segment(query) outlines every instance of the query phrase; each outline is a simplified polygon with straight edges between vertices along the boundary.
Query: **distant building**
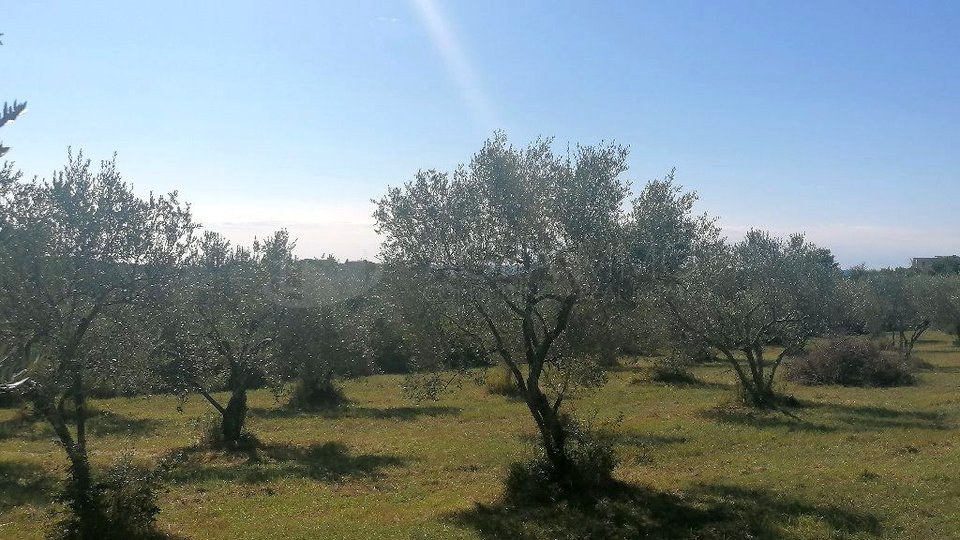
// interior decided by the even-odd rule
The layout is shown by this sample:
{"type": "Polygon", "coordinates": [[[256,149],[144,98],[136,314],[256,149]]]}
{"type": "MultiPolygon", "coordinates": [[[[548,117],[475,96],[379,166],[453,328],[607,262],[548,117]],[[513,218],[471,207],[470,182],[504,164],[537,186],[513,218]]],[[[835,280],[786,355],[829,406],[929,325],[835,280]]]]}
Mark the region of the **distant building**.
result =
{"type": "Polygon", "coordinates": [[[911,261],[911,268],[919,271],[938,274],[951,273],[960,273],[960,256],[954,255],[942,256],[913,258],[911,261]]]}

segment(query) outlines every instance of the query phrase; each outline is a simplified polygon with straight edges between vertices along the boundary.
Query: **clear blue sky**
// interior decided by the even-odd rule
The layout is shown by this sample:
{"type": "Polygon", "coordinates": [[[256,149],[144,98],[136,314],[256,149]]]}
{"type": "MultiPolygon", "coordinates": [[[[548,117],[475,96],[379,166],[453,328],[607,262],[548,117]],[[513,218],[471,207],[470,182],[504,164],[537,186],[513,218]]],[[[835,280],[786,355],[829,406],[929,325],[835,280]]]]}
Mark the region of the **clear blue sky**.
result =
{"type": "Polygon", "coordinates": [[[241,241],[285,225],[299,238],[301,256],[375,257],[377,249],[368,200],[411,178],[418,168],[450,168],[467,159],[497,127],[521,145],[541,134],[555,136],[559,145],[615,140],[632,147],[629,177],[637,185],[677,167],[680,183],[701,193],[701,209],[717,216],[732,239],[751,226],[782,233],[800,231],[833,250],[844,266],[864,262],[872,266],[907,264],[911,256],[960,253],[960,2],[640,2],[470,1],[418,0],[323,2],[90,2],[13,2],[3,5],[0,99],[29,100],[29,113],[0,132],[12,158],[25,173],[47,176],[64,162],[68,145],[98,160],[117,152],[121,170],[139,191],[178,189],[203,223],[241,241]]]}

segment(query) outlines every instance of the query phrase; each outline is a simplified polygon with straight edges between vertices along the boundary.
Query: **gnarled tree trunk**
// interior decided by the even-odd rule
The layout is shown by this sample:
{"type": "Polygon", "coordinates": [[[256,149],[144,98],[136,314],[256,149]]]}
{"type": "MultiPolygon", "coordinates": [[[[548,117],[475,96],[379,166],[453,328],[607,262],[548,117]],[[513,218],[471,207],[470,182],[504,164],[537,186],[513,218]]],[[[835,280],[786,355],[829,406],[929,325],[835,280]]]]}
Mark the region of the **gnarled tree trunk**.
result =
{"type": "Polygon", "coordinates": [[[247,411],[247,401],[246,388],[241,385],[233,390],[229,401],[222,414],[221,431],[224,442],[234,444],[239,442],[242,434],[247,411]]]}
{"type": "Polygon", "coordinates": [[[737,375],[741,390],[741,396],[745,404],[755,407],[762,408],[770,407],[775,405],[776,396],[773,390],[773,379],[775,372],[775,368],[765,377],[762,351],[749,348],[742,349],[749,371],[745,370],[743,366],[730,349],[718,347],[734,370],[737,375]]]}
{"type": "Polygon", "coordinates": [[[546,397],[539,389],[536,388],[529,392],[525,400],[538,427],[545,453],[553,468],[560,485],[566,488],[572,488],[572,477],[574,466],[567,452],[568,431],[561,418],[550,405],[546,397]]]}
{"type": "Polygon", "coordinates": [[[240,442],[248,409],[246,379],[242,372],[242,367],[231,361],[231,373],[229,379],[231,395],[225,407],[198,382],[194,381],[193,385],[197,390],[221,415],[220,424],[220,436],[223,444],[228,447],[234,447],[240,442]]]}

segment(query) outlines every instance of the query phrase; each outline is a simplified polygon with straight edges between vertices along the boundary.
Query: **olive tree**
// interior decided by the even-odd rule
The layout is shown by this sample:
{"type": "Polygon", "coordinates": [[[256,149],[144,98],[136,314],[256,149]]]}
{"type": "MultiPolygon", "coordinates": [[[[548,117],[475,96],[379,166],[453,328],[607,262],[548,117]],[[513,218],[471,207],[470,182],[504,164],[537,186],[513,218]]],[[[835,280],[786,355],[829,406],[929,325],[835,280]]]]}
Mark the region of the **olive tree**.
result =
{"type": "Polygon", "coordinates": [[[638,352],[650,355],[670,351],[659,360],[654,368],[654,378],[669,377],[694,378],[688,370],[690,364],[703,360],[708,354],[707,347],[690,336],[670,315],[670,311],[664,301],[670,288],[675,286],[682,277],[683,269],[695,264],[722,243],[720,232],[713,219],[705,214],[696,216],[692,213],[698,196],[693,192],[684,193],[674,182],[674,171],[662,180],[650,182],[635,201],[629,217],[627,247],[634,275],[628,282],[631,288],[623,319],[640,339],[638,352]]]}
{"type": "Polygon", "coordinates": [[[930,288],[934,278],[905,269],[900,268],[868,271],[855,278],[861,283],[866,296],[865,309],[868,328],[875,334],[890,333],[891,342],[905,360],[909,360],[915,345],[920,338],[931,325],[939,292],[930,288]]]}
{"type": "Polygon", "coordinates": [[[7,168],[0,191],[0,336],[12,351],[2,372],[13,377],[0,390],[21,394],[51,426],[70,463],[70,491],[73,510],[80,523],[82,538],[97,537],[98,509],[88,456],[87,407],[88,381],[124,358],[99,356],[102,340],[92,337],[108,335],[131,308],[148,310],[160,304],[178,275],[192,243],[194,227],[188,208],[180,204],[175,194],[139,198],[121,178],[113,161],[104,161],[97,173],[80,153],[48,181],[18,182],[7,168]]]}
{"type": "Polygon", "coordinates": [[[247,391],[259,382],[270,379],[276,380],[275,345],[287,299],[293,299],[291,281],[295,280],[293,244],[286,231],[280,231],[262,241],[254,241],[251,247],[233,246],[219,234],[207,231],[201,238],[188,270],[178,285],[178,296],[175,309],[171,309],[162,329],[157,351],[162,375],[181,393],[198,392],[220,415],[219,441],[229,448],[235,448],[241,443],[247,411],[247,391]],[[226,388],[230,397],[224,405],[214,394],[215,388],[226,388]]]}
{"type": "Polygon", "coordinates": [[[954,275],[944,275],[930,278],[928,300],[930,301],[934,319],[939,328],[954,335],[954,344],[960,347],[960,276],[954,275]]]}
{"type": "Polygon", "coordinates": [[[570,454],[570,426],[561,406],[575,388],[599,385],[605,380],[589,336],[582,331],[586,314],[598,313],[597,307],[622,300],[629,292],[628,283],[636,272],[626,245],[628,233],[625,203],[631,188],[621,177],[626,168],[627,149],[618,145],[580,146],[567,157],[553,154],[549,140],[539,140],[522,150],[511,146],[499,132],[465,165],[450,173],[423,169],[405,186],[391,189],[377,204],[375,216],[379,233],[384,237],[380,256],[389,269],[406,319],[416,321],[417,361],[422,367],[432,350],[439,358],[449,357],[450,335],[468,341],[479,353],[499,360],[505,366],[537,429],[553,477],[568,489],[575,483],[577,464],[570,454]]]}
{"type": "Polygon", "coordinates": [[[376,286],[379,275],[378,265],[367,261],[347,262],[342,263],[329,256],[325,259],[300,261],[296,301],[289,302],[282,321],[277,344],[286,378],[292,378],[296,381],[290,403],[293,407],[303,409],[332,407],[343,403],[344,397],[335,381],[336,377],[368,374],[375,369],[370,344],[370,330],[368,306],[371,289],[376,286]]]}
{"type": "Polygon", "coordinates": [[[762,407],[774,406],[776,402],[774,387],[776,371],[785,357],[801,350],[808,339],[829,327],[833,295],[842,275],[830,252],[806,241],[802,235],[794,235],[786,240],[773,237],[766,232],[750,230],[743,241],[731,245],[717,244],[714,249],[691,263],[667,296],[667,301],[676,320],[689,339],[717,349],[736,372],[746,404],[762,407]],[[771,360],[767,358],[769,348],[778,348],[771,360]]]}

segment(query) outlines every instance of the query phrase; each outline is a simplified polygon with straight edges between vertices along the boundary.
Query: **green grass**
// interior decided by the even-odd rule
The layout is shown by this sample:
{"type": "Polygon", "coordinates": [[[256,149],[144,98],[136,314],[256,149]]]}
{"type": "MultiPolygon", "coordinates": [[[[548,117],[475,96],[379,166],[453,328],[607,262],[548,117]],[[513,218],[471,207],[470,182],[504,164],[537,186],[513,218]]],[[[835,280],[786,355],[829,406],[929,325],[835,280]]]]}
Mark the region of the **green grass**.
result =
{"type": "MultiPolygon", "coordinates": [[[[498,502],[509,463],[530,457],[533,426],[522,404],[465,381],[463,387],[436,403],[414,404],[401,397],[396,376],[378,376],[346,382],[349,408],[326,414],[287,413],[278,407],[269,391],[252,394],[249,427],[264,444],[256,460],[210,452],[187,452],[169,475],[168,489],[161,495],[161,524],[172,535],[197,539],[270,538],[418,539],[445,538],[859,538],[960,539],[960,352],[939,333],[921,344],[917,354],[931,364],[914,387],[887,389],[779,386],[805,403],[795,419],[778,413],[756,413],[733,405],[732,373],[721,364],[695,368],[698,384],[674,386],[649,381],[650,359],[628,359],[605,388],[569,403],[579,416],[611,421],[621,416],[617,477],[627,485],[595,507],[511,508],[498,502]]],[[[40,539],[53,511],[52,498],[65,474],[65,459],[45,425],[37,421],[24,433],[16,410],[0,410],[0,538],[40,539]]],[[[100,415],[94,422],[90,458],[100,467],[128,451],[147,464],[193,444],[199,433],[196,419],[210,412],[204,400],[191,399],[180,414],[175,397],[95,400],[100,415]]]]}

